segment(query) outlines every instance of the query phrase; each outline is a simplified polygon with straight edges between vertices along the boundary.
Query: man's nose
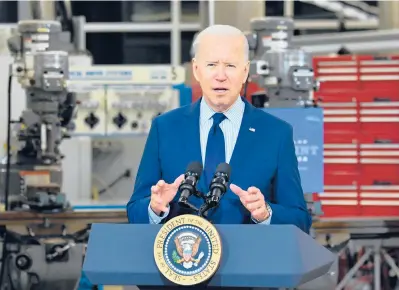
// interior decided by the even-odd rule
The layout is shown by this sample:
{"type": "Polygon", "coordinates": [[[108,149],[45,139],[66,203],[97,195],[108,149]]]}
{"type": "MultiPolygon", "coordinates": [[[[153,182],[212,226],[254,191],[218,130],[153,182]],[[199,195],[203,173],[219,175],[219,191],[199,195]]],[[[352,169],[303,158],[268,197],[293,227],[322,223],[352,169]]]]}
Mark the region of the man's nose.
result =
{"type": "Polygon", "coordinates": [[[222,82],[226,80],[227,78],[224,68],[221,66],[220,65],[217,69],[216,73],[215,78],[217,81],[222,82]]]}

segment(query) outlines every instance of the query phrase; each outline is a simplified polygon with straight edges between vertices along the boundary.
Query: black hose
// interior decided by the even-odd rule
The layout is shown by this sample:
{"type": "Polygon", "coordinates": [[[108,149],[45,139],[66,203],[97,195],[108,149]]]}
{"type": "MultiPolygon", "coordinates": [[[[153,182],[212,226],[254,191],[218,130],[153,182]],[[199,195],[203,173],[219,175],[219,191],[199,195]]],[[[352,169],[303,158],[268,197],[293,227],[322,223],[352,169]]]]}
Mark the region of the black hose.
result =
{"type": "MultiPolygon", "coordinates": [[[[10,178],[11,156],[11,110],[12,106],[11,102],[12,100],[11,96],[12,86],[12,75],[10,75],[8,79],[8,103],[7,110],[8,114],[7,119],[7,139],[6,144],[7,150],[7,154],[5,182],[5,202],[4,200],[5,206],[5,211],[9,211],[9,190],[10,178]]],[[[8,240],[6,227],[5,230],[3,240],[3,244],[1,256],[1,260],[0,283],[0,290],[4,281],[5,269],[7,264],[6,262],[8,257],[7,248],[7,240],[8,240]]]]}
{"type": "Polygon", "coordinates": [[[75,34],[72,17],[72,6],[69,7],[69,10],[66,3],[66,1],[58,1],[54,4],[56,4],[56,8],[59,15],[61,19],[60,20],[62,26],[62,30],[65,31],[65,30],[70,32],[70,41],[73,42],[75,35],[75,34]]]}
{"type": "Polygon", "coordinates": [[[8,113],[7,122],[7,142],[6,140],[7,154],[6,172],[5,181],[5,210],[8,211],[9,209],[9,190],[10,178],[11,156],[11,110],[12,106],[11,101],[12,101],[11,97],[12,77],[10,74],[8,81],[8,105],[7,109],[8,113]]]}
{"type": "Polygon", "coordinates": [[[5,229],[3,239],[3,244],[1,258],[1,262],[0,281],[0,290],[2,289],[2,285],[4,284],[4,280],[6,265],[7,264],[6,261],[8,256],[7,251],[7,232],[5,229]]]}

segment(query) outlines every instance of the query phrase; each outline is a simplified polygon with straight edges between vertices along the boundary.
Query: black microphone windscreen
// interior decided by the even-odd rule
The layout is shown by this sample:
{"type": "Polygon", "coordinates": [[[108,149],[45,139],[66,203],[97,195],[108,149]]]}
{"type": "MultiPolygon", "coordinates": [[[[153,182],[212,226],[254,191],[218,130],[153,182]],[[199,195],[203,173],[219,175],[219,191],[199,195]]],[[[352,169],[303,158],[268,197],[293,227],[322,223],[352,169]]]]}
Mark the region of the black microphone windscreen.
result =
{"type": "Polygon", "coordinates": [[[227,163],[221,163],[217,166],[216,171],[217,172],[221,172],[227,174],[229,177],[231,173],[231,168],[229,164],[227,163]]]}
{"type": "Polygon", "coordinates": [[[190,171],[198,175],[201,175],[203,170],[203,168],[202,163],[198,162],[191,162],[188,166],[186,171],[188,172],[190,171]]]}

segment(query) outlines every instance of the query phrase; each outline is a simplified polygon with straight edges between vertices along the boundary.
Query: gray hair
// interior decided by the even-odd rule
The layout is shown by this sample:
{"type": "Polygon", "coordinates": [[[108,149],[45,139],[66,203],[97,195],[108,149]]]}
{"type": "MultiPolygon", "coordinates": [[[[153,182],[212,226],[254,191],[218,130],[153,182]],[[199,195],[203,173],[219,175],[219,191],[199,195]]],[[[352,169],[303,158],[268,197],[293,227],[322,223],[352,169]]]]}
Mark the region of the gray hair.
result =
{"type": "Polygon", "coordinates": [[[243,36],[245,40],[244,41],[245,61],[248,61],[250,52],[249,51],[249,46],[247,38],[243,32],[237,28],[233,26],[227,25],[212,25],[203,30],[195,35],[195,38],[192,47],[191,53],[192,57],[196,57],[198,50],[201,38],[205,35],[220,35],[243,36]]]}

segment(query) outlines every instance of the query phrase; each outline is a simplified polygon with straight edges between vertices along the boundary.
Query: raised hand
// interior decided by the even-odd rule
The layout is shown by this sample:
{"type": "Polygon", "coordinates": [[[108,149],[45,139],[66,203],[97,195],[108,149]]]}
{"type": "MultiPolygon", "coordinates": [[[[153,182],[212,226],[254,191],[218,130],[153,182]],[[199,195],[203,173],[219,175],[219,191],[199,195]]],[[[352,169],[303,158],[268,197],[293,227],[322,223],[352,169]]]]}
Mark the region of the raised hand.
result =
{"type": "Polygon", "coordinates": [[[178,190],[179,186],[184,179],[184,173],[178,177],[176,179],[173,183],[169,184],[163,180],[159,180],[157,184],[151,187],[151,197],[150,206],[154,213],[159,216],[162,212],[167,212],[169,204],[175,196],[178,190]]]}
{"type": "Polygon", "coordinates": [[[234,184],[230,184],[230,189],[239,197],[241,202],[244,206],[251,214],[253,218],[260,222],[266,221],[269,216],[269,211],[267,210],[266,203],[264,196],[258,188],[254,187],[250,187],[246,190],[241,189],[240,187],[234,184]]]}

